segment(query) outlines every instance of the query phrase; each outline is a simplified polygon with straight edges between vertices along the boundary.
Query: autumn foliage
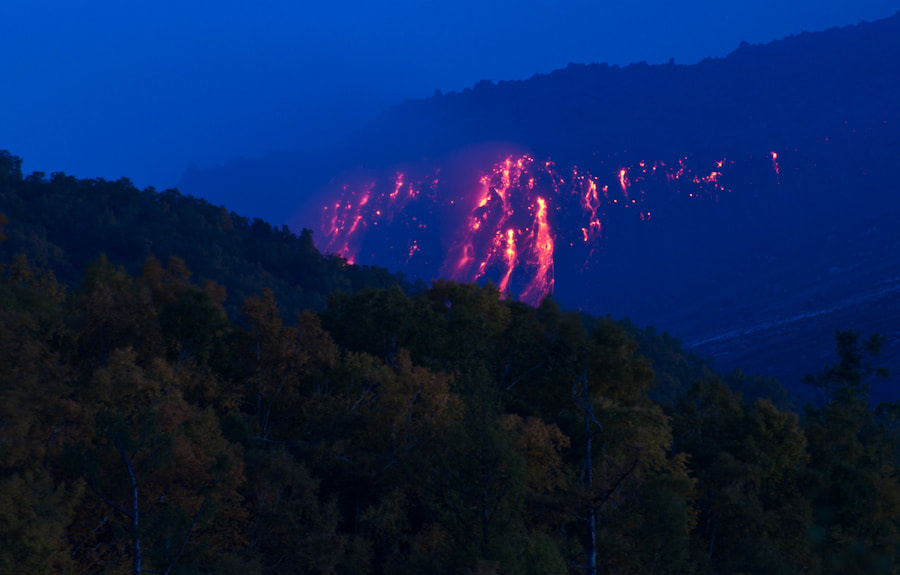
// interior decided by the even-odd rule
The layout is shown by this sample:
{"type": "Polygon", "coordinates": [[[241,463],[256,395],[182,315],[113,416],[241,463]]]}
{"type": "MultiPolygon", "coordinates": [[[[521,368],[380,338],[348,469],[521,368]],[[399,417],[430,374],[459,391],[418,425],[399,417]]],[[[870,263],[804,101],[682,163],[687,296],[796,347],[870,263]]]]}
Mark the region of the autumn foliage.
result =
{"type": "Polygon", "coordinates": [[[880,340],[845,331],[838,336],[839,361],[808,380],[824,398],[798,415],[764,397],[748,402],[709,371],[690,371],[677,342],[618,322],[565,312],[547,298],[536,308],[503,298],[494,286],[439,282],[415,295],[398,288],[334,294],[326,310],[285,317],[273,290],[262,290],[226,308],[227,292],[212,280],[196,285],[184,260],[148,258],[135,276],[102,257],[85,268],[80,285],[68,288],[21,256],[3,264],[0,296],[0,571],[12,573],[545,573],[894,572],[900,558],[899,408],[893,404],[870,408],[865,394],[880,340]]]}

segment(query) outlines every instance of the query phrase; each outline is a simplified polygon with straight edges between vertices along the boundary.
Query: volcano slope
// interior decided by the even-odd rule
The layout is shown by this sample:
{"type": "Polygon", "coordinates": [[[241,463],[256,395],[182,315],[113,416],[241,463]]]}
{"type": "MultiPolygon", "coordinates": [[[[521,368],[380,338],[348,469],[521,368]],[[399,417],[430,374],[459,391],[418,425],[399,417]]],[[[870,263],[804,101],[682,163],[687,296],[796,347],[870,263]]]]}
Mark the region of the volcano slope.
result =
{"type": "MultiPolygon", "coordinates": [[[[293,223],[316,229],[318,247],[356,262],[385,266],[418,277],[492,281],[512,296],[534,303],[547,294],[570,308],[623,317],[668,331],[727,370],[733,367],[779,377],[789,388],[828,359],[837,327],[887,335],[886,363],[900,369],[900,254],[896,221],[900,211],[900,107],[900,17],[783,39],[766,45],[742,45],[727,57],[690,65],[578,65],[520,82],[482,82],[469,90],[396,105],[333,152],[320,173],[299,155],[291,168],[306,178],[292,192],[305,207],[293,223]]],[[[187,191],[202,194],[203,174],[194,172],[187,191]]],[[[262,159],[243,168],[277,172],[262,159]]]]}

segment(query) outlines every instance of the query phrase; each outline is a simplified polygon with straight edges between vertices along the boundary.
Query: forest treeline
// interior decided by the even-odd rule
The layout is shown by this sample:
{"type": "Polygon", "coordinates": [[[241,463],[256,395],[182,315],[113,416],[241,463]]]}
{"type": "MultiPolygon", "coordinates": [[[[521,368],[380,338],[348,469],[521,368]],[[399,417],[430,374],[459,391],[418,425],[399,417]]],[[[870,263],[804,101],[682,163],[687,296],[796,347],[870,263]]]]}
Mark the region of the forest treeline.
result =
{"type": "Polygon", "coordinates": [[[242,300],[268,286],[276,294],[288,317],[303,309],[324,309],[331,291],[353,292],[365,286],[375,287],[408,286],[403,278],[382,268],[349,265],[340,257],[323,255],[316,249],[309,229],[296,236],[285,226],[277,228],[260,219],[250,219],[175,190],[138,189],[128,180],[80,179],[58,172],[48,175],[38,171],[24,177],[21,158],[0,149],[0,209],[10,221],[5,230],[9,240],[0,246],[0,257],[7,259],[25,253],[33,264],[53,270],[60,281],[77,285],[87,264],[102,253],[132,274],[139,273],[143,262],[152,255],[164,261],[172,254],[184,259],[199,284],[210,278],[224,285],[230,296],[225,306],[233,316],[242,300]]]}
{"type": "MultiPolygon", "coordinates": [[[[398,284],[334,292],[318,311],[301,307],[289,316],[276,290],[263,288],[238,298],[219,282],[196,273],[180,254],[198,247],[173,245],[168,258],[147,254],[139,264],[100,255],[72,272],[78,283],[63,285],[50,266],[34,265],[24,253],[3,258],[0,288],[0,573],[695,573],[895,572],[900,558],[899,405],[869,406],[866,393],[881,339],[848,331],[837,334],[838,361],[808,379],[823,401],[795,412],[760,394],[760,384],[738,372],[723,380],[664,333],[562,310],[548,298],[537,308],[502,298],[494,286],[442,282],[407,292],[398,284]]],[[[126,183],[87,183],[60,175],[27,184],[113,189],[126,183]]],[[[17,215],[4,200],[0,239],[12,236],[17,215]]],[[[0,189],[26,188],[26,181],[8,170],[0,189]]],[[[132,221],[177,235],[169,219],[132,221]]],[[[71,190],[54,197],[88,207],[91,201],[71,190]]]]}

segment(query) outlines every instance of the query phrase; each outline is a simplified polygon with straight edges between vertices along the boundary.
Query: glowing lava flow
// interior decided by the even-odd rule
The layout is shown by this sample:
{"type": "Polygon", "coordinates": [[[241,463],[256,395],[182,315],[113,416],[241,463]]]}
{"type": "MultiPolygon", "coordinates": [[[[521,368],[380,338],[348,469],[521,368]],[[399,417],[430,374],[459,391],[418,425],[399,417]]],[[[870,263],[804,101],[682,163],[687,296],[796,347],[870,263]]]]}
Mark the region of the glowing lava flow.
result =
{"type": "MultiPolygon", "coordinates": [[[[416,216],[410,217],[405,211],[407,204],[418,197],[423,182],[405,183],[403,172],[397,172],[391,181],[392,189],[389,194],[381,193],[381,181],[368,181],[357,187],[343,185],[341,199],[333,205],[324,207],[323,229],[327,242],[323,251],[327,253],[335,253],[346,259],[349,263],[353,263],[363,247],[364,240],[373,229],[390,227],[398,215],[408,228],[417,227],[424,229],[427,224],[418,221],[416,216]],[[405,187],[407,193],[401,193],[405,187]]],[[[407,262],[420,250],[418,243],[414,238],[409,238],[404,247],[407,262]]],[[[436,179],[432,187],[437,185],[436,179]]]]}
{"type": "MultiPolygon", "coordinates": [[[[595,162],[595,174],[575,167],[561,171],[551,159],[536,160],[528,154],[493,156],[489,163],[457,165],[434,164],[356,178],[358,183],[344,185],[336,190],[340,196],[324,209],[322,224],[326,252],[335,253],[352,262],[380,265],[426,279],[444,277],[459,281],[495,281],[503,294],[520,294],[521,300],[534,305],[554,290],[554,266],[561,254],[567,262],[583,262],[582,271],[589,269],[603,243],[606,221],[613,216],[648,222],[654,202],[713,200],[730,191],[725,184],[730,161],[723,159],[693,167],[690,157],[679,158],[672,163],[642,161],[632,165],[615,160],[595,162]]],[[[775,153],[771,158],[778,172],[775,153]]]]}
{"type": "Polygon", "coordinates": [[[534,302],[538,301],[545,295],[553,292],[554,279],[553,275],[554,255],[554,244],[547,218],[547,206],[544,198],[538,196],[537,201],[538,208],[535,216],[533,236],[533,251],[536,258],[534,262],[538,268],[521,296],[523,301],[534,302]]]}
{"type": "MultiPolygon", "coordinates": [[[[331,218],[331,228],[337,230],[346,230],[346,233],[332,235],[326,247],[326,252],[335,252],[347,259],[348,263],[353,263],[355,250],[351,245],[353,239],[359,229],[361,223],[365,226],[362,208],[368,203],[373,185],[371,183],[364,186],[362,196],[355,210],[351,201],[345,203],[339,202],[334,206],[334,214],[331,218]]],[[[349,190],[346,185],[344,191],[349,190]]]]}
{"type": "Polygon", "coordinates": [[[507,269],[506,273],[498,286],[501,293],[507,293],[509,281],[517,263],[517,256],[515,242],[515,230],[510,228],[507,232],[507,246],[506,251],[507,269]]]}
{"type": "MultiPolygon", "coordinates": [[[[507,293],[519,262],[519,257],[515,240],[516,236],[529,237],[527,223],[523,220],[524,210],[521,206],[530,204],[535,184],[535,163],[529,155],[523,155],[517,158],[508,157],[494,165],[493,169],[479,178],[478,200],[470,214],[461,237],[454,242],[450,249],[452,266],[443,265],[443,274],[459,281],[468,281],[486,276],[495,277],[502,272],[499,286],[500,292],[507,293]]],[[[532,246],[530,242],[523,247],[526,269],[530,260],[528,256],[532,246]]]]}
{"type": "Polygon", "coordinates": [[[618,178],[623,194],[627,200],[628,197],[628,186],[629,188],[628,172],[626,168],[619,169],[618,178]]]}
{"type": "MultiPolygon", "coordinates": [[[[600,207],[600,202],[597,191],[597,182],[593,179],[589,178],[585,186],[587,188],[584,193],[582,203],[583,208],[589,215],[588,226],[582,228],[584,242],[587,243],[600,237],[602,226],[598,216],[598,210],[600,207]]],[[[608,186],[604,186],[603,191],[608,194],[608,186]]]]}

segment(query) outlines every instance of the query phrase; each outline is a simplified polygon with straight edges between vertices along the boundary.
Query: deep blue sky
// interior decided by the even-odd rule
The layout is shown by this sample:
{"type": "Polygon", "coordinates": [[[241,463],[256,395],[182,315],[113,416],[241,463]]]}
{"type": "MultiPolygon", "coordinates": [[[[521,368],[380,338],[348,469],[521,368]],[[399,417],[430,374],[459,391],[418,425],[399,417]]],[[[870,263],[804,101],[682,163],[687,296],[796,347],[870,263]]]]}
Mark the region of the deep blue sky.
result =
{"type": "Polygon", "coordinates": [[[691,63],[728,54],[742,41],[761,43],[804,31],[816,31],[886,17],[900,10],[899,0],[707,0],[581,1],[493,1],[489,0],[341,2],[194,0],[0,0],[0,146],[25,159],[25,171],[63,171],[80,177],[131,178],[138,186],[172,187],[191,160],[204,167],[234,158],[318,146],[343,134],[394,102],[431,95],[435,90],[459,91],[481,80],[514,80],[564,67],[570,62],[624,64],[637,61],[691,63]]]}

